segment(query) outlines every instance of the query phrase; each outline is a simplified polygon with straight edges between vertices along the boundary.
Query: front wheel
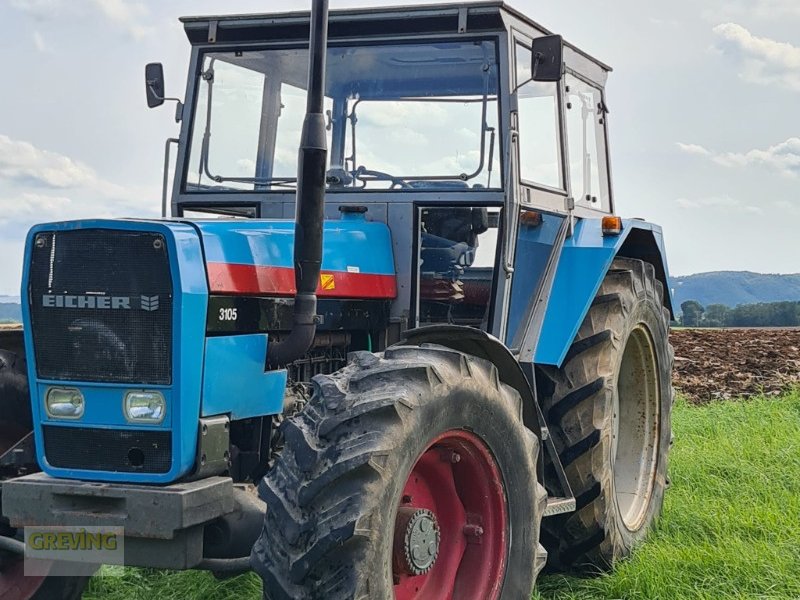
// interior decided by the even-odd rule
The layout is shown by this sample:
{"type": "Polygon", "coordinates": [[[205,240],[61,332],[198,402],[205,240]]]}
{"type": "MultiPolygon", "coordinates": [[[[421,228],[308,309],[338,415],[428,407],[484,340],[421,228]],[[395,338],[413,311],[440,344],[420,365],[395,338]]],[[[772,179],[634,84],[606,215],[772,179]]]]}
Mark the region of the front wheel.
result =
{"type": "Polygon", "coordinates": [[[538,438],[522,424],[519,394],[501,382],[492,364],[439,346],[391,347],[381,356],[355,352],[349,365],[339,373],[314,377],[314,396],[302,412],[282,425],[286,446],[259,488],[268,508],[263,531],[252,552],[252,565],[264,580],[264,597],[271,600],[302,599],[490,600],[527,598],[547,555],[538,542],[540,522],[546,500],[544,489],[537,482],[538,438]]]}

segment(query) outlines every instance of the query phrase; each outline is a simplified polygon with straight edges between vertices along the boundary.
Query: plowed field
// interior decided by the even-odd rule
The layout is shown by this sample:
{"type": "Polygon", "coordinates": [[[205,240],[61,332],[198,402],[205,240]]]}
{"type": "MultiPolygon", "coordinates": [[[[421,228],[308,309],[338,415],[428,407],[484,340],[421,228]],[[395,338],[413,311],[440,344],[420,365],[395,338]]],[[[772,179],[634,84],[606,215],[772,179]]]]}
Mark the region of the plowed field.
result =
{"type": "Polygon", "coordinates": [[[692,402],[701,403],[716,399],[747,397],[761,394],[777,396],[792,387],[800,386],[800,329],[678,329],[671,332],[671,341],[675,349],[675,366],[673,380],[675,387],[692,402]]]}

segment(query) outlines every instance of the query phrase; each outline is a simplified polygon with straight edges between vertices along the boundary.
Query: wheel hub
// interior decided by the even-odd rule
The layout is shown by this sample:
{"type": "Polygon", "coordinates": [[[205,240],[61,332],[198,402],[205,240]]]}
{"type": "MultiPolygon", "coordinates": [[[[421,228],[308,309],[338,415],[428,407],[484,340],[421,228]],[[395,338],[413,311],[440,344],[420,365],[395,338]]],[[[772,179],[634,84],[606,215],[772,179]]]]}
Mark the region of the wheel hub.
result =
{"type": "Polygon", "coordinates": [[[454,429],[442,433],[432,440],[416,461],[399,495],[394,524],[394,537],[391,557],[395,600],[428,600],[432,598],[457,598],[461,600],[498,600],[501,591],[507,562],[508,540],[508,508],[501,473],[493,456],[482,439],[473,433],[462,429],[454,429]]]}
{"type": "Polygon", "coordinates": [[[429,510],[410,507],[401,507],[398,511],[395,530],[395,569],[403,574],[415,576],[424,574],[431,570],[438,556],[440,543],[440,530],[435,515],[429,510]]]}

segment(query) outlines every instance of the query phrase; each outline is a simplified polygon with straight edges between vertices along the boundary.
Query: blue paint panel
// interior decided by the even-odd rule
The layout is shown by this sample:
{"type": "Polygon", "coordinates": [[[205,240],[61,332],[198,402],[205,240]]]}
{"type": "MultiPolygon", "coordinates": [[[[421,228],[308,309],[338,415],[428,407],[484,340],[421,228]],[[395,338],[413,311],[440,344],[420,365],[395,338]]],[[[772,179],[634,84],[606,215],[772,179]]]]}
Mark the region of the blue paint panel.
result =
{"type": "MultiPolygon", "coordinates": [[[[86,220],[37,225],[27,235],[21,292],[24,330],[29,379],[31,384],[32,407],[37,458],[43,471],[51,476],[76,479],[141,483],[170,483],[185,475],[194,465],[200,404],[208,290],[200,238],[194,228],[186,223],[163,221],[105,220],[86,220]],[[166,239],[172,277],[174,299],[173,336],[179,343],[173,344],[173,384],[169,386],[152,386],[147,389],[159,389],[169,398],[168,417],[172,432],[173,461],[169,472],[161,474],[104,472],[55,468],[48,464],[43,453],[42,422],[56,422],[46,418],[40,394],[45,385],[52,382],[39,380],[37,376],[29,306],[27,301],[31,250],[35,234],[44,231],[62,231],[75,229],[110,229],[161,233],[166,239]]],[[[100,428],[143,429],[142,425],[130,426],[122,415],[120,395],[122,389],[137,389],[133,386],[76,382],[65,382],[64,386],[80,388],[87,396],[87,412],[80,421],[63,421],[64,426],[94,426],[100,428]],[[101,407],[99,403],[105,400],[109,405],[101,407]],[[92,408],[88,403],[91,396],[92,408]]]]}
{"type": "Polygon", "coordinates": [[[286,370],[265,371],[267,340],[266,334],[211,337],[206,339],[206,367],[203,380],[203,394],[201,414],[205,417],[229,413],[232,420],[282,413],[287,375],[286,370]]]}
{"type": "MultiPolygon", "coordinates": [[[[284,220],[210,220],[194,222],[202,234],[206,260],[212,262],[293,268],[294,221],[284,220]]],[[[360,273],[391,275],[395,274],[391,237],[388,227],[384,223],[367,221],[362,217],[324,221],[322,270],[346,272],[356,267],[360,273]]]]}
{"type": "Polygon", "coordinates": [[[623,230],[622,235],[603,237],[600,219],[582,219],[576,221],[574,235],[566,240],[560,256],[558,266],[535,355],[535,363],[557,366],[561,365],[594,298],[615,256],[632,229],[645,229],[653,232],[666,269],[666,259],[660,227],[640,220],[623,220],[623,230]]]}

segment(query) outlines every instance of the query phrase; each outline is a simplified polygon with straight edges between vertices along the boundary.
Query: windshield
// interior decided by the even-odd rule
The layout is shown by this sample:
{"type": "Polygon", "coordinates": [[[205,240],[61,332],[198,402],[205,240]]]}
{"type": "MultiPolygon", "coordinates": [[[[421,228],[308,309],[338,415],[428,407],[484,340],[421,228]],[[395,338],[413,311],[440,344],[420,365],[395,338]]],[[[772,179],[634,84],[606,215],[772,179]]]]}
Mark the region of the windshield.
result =
{"type": "MultiPolygon", "coordinates": [[[[328,47],[325,108],[328,138],[328,188],[334,190],[499,188],[501,184],[499,154],[496,48],[492,41],[453,42],[340,47],[328,47]]],[[[284,191],[295,187],[300,134],[305,112],[308,54],[306,49],[274,49],[266,50],[205,53],[199,80],[185,188],[187,192],[284,191]]]]}

